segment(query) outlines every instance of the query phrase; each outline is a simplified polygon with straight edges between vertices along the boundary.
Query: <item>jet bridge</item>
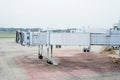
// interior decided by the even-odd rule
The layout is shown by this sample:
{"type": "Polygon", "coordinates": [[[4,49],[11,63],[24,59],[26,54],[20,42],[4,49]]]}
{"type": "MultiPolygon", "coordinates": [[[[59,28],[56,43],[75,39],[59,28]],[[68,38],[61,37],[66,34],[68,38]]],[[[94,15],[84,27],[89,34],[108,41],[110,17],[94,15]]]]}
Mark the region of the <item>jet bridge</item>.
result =
{"type": "Polygon", "coordinates": [[[52,55],[53,51],[53,46],[56,46],[60,48],[60,47],[64,45],[67,46],[82,46],[87,47],[83,49],[84,52],[88,52],[90,51],[90,47],[93,45],[101,45],[105,46],[104,45],[112,47],[116,47],[120,49],[120,26],[113,26],[115,27],[110,29],[106,32],[104,33],[100,33],[84,32],[79,32],[69,33],[65,32],[57,33],[53,32],[50,30],[35,32],[27,31],[29,32],[16,31],[16,41],[17,43],[21,43],[21,45],[28,46],[37,46],[39,47],[38,54],[39,59],[43,59],[43,56],[47,58],[48,59],[47,63],[55,65],[59,65],[58,64],[54,59],[52,55]],[[43,47],[46,47],[46,50],[43,50],[43,47]]]}

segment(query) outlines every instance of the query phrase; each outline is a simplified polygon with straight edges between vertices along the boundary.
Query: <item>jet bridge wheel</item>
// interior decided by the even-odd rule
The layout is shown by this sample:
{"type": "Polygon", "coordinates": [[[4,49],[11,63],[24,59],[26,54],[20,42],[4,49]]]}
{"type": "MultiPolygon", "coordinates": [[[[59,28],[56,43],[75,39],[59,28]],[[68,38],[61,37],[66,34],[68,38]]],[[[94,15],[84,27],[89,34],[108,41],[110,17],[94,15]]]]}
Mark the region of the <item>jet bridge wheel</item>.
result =
{"type": "Polygon", "coordinates": [[[40,59],[43,59],[43,56],[42,55],[38,55],[39,60],[40,59]]]}
{"type": "Polygon", "coordinates": [[[47,60],[48,65],[49,64],[54,64],[49,60],[47,60]]]}
{"type": "Polygon", "coordinates": [[[86,49],[82,50],[85,52],[86,52],[86,49]]]}
{"type": "Polygon", "coordinates": [[[90,52],[89,48],[88,50],[87,48],[87,52],[90,52]]]}
{"type": "Polygon", "coordinates": [[[84,47],[83,52],[90,52],[90,50],[86,48],[85,49],[84,47]]]}

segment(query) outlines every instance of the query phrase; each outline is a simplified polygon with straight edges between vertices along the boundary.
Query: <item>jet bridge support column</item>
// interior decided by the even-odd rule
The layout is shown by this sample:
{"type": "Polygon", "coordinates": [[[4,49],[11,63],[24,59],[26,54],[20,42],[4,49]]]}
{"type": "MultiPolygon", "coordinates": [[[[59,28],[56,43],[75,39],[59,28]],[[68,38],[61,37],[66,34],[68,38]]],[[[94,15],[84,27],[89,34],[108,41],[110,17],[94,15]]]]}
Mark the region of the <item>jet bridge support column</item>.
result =
{"type": "Polygon", "coordinates": [[[51,47],[51,59],[53,56],[53,45],[49,46],[51,47]]]}
{"type": "Polygon", "coordinates": [[[53,45],[50,44],[50,33],[48,29],[47,34],[47,60],[48,58],[47,63],[49,64],[58,65],[58,62],[56,62],[52,55],[53,51],[53,45]]]}
{"type": "Polygon", "coordinates": [[[47,32],[47,55],[46,55],[48,59],[47,62],[48,64],[52,64],[51,58],[51,54],[49,48],[50,50],[50,33],[48,29],[47,32]]]}
{"type": "Polygon", "coordinates": [[[42,56],[43,50],[43,45],[39,45],[38,48],[38,57],[39,59],[43,59],[43,54],[42,56]]]}
{"type": "Polygon", "coordinates": [[[120,46],[119,48],[119,58],[120,56],[120,46]]]}
{"type": "Polygon", "coordinates": [[[58,62],[54,59],[52,55],[53,51],[53,45],[49,45],[51,46],[47,47],[47,58],[48,58],[47,62],[48,64],[52,64],[57,66],[58,64],[58,62]]]}

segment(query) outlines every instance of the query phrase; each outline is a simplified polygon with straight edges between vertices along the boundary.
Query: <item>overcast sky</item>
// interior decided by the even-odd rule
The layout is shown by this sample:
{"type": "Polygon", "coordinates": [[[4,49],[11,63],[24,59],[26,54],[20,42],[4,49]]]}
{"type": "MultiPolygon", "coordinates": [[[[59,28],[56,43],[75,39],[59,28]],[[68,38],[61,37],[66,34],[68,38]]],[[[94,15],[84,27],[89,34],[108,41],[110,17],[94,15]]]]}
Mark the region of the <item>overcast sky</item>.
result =
{"type": "Polygon", "coordinates": [[[55,28],[70,28],[75,27],[80,28],[84,26],[89,26],[93,28],[97,27],[102,28],[107,27],[112,27],[113,23],[117,22],[119,20],[120,16],[120,0],[0,0],[0,27],[26,27],[24,28],[31,27],[35,27],[48,28],[46,27],[55,28]]]}

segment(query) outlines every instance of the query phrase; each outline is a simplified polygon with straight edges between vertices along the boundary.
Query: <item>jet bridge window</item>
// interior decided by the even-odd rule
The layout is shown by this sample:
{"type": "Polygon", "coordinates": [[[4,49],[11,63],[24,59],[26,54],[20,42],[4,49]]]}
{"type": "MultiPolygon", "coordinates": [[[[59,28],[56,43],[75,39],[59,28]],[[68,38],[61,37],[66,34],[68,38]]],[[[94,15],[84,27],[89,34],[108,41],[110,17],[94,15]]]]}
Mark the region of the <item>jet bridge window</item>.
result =
{"type": "Polygon", "coordinates": [[[30,38],[28,35],[27,39],[29,40],[30,38]]]}

